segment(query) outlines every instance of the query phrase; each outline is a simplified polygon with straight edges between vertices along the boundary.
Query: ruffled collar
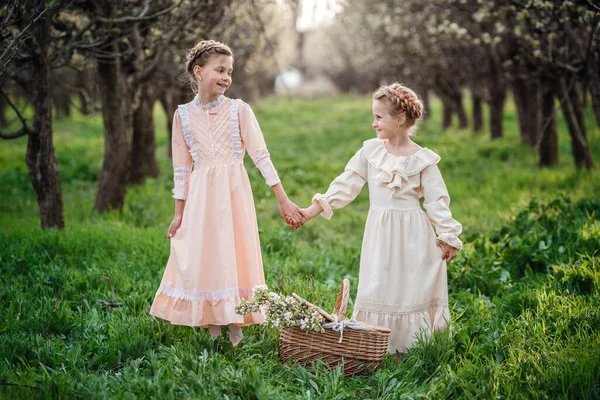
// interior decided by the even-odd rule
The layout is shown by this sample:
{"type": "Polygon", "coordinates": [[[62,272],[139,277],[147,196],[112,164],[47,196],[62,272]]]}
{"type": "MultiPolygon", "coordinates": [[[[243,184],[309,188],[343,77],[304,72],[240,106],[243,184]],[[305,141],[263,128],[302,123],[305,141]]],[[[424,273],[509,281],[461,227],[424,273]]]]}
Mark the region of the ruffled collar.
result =
{"type": "Polygon", "coordinates": [[[392,196],[402,185],[402,180],[408,182],[410,176],[418,174],[426,167],[438,163],[440,159],[439,155],[429,149],[424,147],[413,154],[409,156],[396,156],[392,154],[386,149],[384,140],[378,139],[372,139],[364,142],[363,148],[368,162],[379,171],[375,176],[374,180],[390,189],[392,196]]]}
{"type": "Polygon", "coordinates": [[[208,103],[205,104],[201,102],[198,95],[196,95],[194,99],[195,104],[202,109],[206,111],[211,111],[224,101],[227,98],[223,95],[220,95],[215,101],[208,103]]]}

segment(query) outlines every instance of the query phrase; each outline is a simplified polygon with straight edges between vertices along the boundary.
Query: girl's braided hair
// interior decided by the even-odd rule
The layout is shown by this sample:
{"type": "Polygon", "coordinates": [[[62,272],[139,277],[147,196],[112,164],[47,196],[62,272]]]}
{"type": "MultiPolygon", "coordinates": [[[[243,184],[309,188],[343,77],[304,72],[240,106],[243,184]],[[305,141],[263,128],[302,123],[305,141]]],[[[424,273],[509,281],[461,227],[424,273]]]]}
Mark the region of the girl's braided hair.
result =
{"type": "Polygon", "coordinates": [[[373,99],[383,101],[387,103],[390,114],[395,118],[405,114],[407,126],[411,127],[424,116],[424,106],[422,101],[418,95],[411,89],[397,82],[395,82],[389,85],[382,86],[373,93],[373,99]]]}
{"type": "Polygon", "coordinates": [[[197,91],[197,83],[194,74],[194,67],[197,66],[201,67],[205,65],[211,55],[220,54],[233,57],[233,52],[226,43],[213,40],[202,40],[195,45],[188,53],[186,63],[186,68],[193,91],[197,91]]]}

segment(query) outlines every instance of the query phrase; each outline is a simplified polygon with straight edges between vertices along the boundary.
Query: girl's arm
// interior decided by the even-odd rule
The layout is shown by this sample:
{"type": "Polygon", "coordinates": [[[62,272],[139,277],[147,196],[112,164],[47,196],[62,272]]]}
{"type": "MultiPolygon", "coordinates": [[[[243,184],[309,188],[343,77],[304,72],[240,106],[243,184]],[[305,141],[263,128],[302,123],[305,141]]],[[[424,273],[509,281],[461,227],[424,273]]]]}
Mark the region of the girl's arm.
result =
{"type": "Polygon", "coordinates": [[[310,219],[320,214],[329,220],[333,214],[333,209],[338,209],[344,207],[357,197],[360,192],[367,181],[368,167],[368,163],[362,149],[360,149],[350,160],[347,165],[344,172],[340,175],[330,184],[329,188],[325,194],[317,193],[313,198],[313,202],[311,206],[305,210],[306,218],[310,219]]]}
{"type": "Polygon", "coordinates": [[[285,192],[271,159],[261,130],[257,120],[250,106],[244,102],[240,102],[239,115],[240,134],[249,154],[257,168],[260,170],[268,185],[272,187],[277,198],[281,214],[288,224],[297,227],[303,226],[304,221],[304,217],[301,211],[294,203],[290,201],[285,192]]]}
{"type": "Polygon", "coordinates": [[[462,231],[462,225],[453,218],[449,208],[450,202],[450,198],[441,174],[436,164],[426,167],[421,173],[421,183],[424,199],[424,204],[428,218],[435,228],[437,236],[436,243],[442,249],[444,258],[449,261],[456,255],[456,251],[462,247],[462,242],[458,237],[462,231]]]}
{"type": "Polygon", "coordinates": [[[280,210],[282,216],[290,226],[297,228],[301,227],[305,221],[305,215],[303,211],[288,198],[281,183],[271,186],[276,196],[280,210]]]}
{"type": "Polygon", "coordinates": [[[185,204],[185,200],[175,199],[175,211],[173,220],[169,227],[168,232],[168,237],[169,239],[173,237],[180,226],[182,221],[183,213],[185,204]]]}
{"type": "Polygon", "coordinates": [[[189,178],[192,170],[193,160],[190,154],[189,148],[185,141],[182,126],[181,116],[178,109],[173,117],[172,136],[172,154],[174,173],[174,181],[173,198],[175,198],[175,211],[173,220],[168,231],[168,238],[172,238],[181,225],[184,207],[188,192],[189,186],[189,178]]]}

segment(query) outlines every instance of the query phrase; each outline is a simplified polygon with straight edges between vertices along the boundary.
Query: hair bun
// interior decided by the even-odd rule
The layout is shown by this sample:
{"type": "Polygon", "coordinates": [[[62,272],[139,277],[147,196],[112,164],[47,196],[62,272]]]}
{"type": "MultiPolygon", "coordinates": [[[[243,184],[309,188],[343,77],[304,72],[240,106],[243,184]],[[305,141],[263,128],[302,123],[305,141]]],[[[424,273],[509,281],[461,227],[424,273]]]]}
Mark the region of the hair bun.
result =
{"type": "Polygon", "coordinates": [[[415,92],[409,88],[397,82],[394,83],[385,87],[388,93],[388,98],[397,110],[399,112],[405,113],[407,119],[412,120],[417,120],[422,117],[424,108],[421,100],[415,92]]]}

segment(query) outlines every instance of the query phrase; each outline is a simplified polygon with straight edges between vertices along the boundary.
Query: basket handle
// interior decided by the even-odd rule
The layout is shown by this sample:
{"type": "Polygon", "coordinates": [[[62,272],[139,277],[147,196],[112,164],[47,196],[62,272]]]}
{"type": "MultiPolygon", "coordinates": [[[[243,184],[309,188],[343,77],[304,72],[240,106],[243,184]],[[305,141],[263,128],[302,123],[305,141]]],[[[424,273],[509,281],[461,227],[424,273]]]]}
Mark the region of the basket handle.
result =
{"type": "Polygon", "coordinates": [[[301,303],[317,311],[318,312],[326,319],[330,322],[334,322],[335,318],[333,316],[317,306],[309,302],[301,297],[295,293],[292,293],[292,297],[301,303]]]}
{"type": "Polygon", "coordinates": [[[349,292],[350,284],[348,279],[343,279],[336,301],[336,303],[332,314],[337,317],[337,321],[342,321],[346,319],[346,314],[349,297],[349,292]]]}

